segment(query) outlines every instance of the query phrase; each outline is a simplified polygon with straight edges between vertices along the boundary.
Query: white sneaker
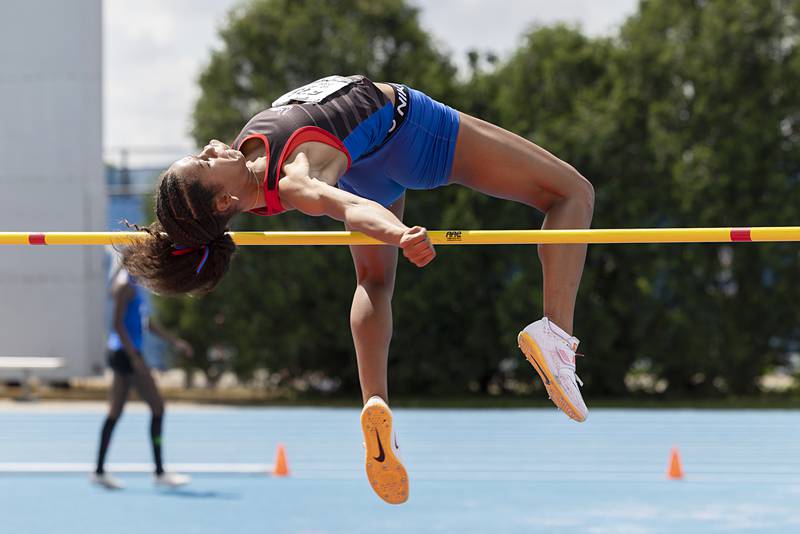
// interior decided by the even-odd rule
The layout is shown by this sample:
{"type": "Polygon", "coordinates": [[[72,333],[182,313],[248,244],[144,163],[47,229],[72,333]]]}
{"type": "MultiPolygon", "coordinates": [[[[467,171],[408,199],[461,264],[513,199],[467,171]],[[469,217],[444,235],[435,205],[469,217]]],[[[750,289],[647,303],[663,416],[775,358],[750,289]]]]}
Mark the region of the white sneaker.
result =
{"type": "Polygon", "coordinates": [[[154,475],[153,481],[155,485],[168,488],[175,488],[187,485],[191,482],[191,476],[179,474],[177,473],[165,472],[163,473],[154,475]]]}
{"type": "Polygon", "coordinates": [[[576,375],[575,352],[579,342],[577,338],[571,337],[545,317],[527,326],[518,336],[519,347],[536,370],[543,381],[551,400],[565,413],[571,418],[579,422],[585,421],[588,411],[577,384],[584,385],[576,375]]]}
{"type": "Polygon", "coordinates": [[[407,473],[400,458],[396,435],[393,430],[392,423],[392,414],[387,404],[379,396],[373,396],[366,403],[361,414],[361,422],[366,452],[366,473],[369,481],[375,493],[385,501],[391,504],[402,504],[408,499],[409,491],[409,483],[407,473]]]}
{"type": "Polygon", "coordinates": [[[119,480],[107,473],[99,474],[95,472],[90,474],[89,478],[91,483],[98,485],[106,489],[111,490],[120,490],[125,488],[124,484],[119,480]]]}

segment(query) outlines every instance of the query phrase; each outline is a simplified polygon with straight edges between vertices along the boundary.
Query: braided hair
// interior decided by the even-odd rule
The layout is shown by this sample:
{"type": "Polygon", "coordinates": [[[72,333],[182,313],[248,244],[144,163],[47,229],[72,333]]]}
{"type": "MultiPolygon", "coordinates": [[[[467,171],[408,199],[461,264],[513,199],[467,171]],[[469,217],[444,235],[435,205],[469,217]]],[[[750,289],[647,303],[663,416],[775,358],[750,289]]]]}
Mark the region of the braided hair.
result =
{"type": "Polygon", "coordinates": [[[123,266],[145,286],[157,293],[167,295],[186,293],[207,293],[217,285],[227,271],[236,246],[228,233],[228,222],[235,212],[221,213],[214,211],[214,200],[217,190],[204,186],[199,180],[187,179],[169,168],[160,176],[155,202],[156,222],[146,227],[134,227],[151,234],[152,239],[141,240],[126,247],[122,252],[123,266]]]}

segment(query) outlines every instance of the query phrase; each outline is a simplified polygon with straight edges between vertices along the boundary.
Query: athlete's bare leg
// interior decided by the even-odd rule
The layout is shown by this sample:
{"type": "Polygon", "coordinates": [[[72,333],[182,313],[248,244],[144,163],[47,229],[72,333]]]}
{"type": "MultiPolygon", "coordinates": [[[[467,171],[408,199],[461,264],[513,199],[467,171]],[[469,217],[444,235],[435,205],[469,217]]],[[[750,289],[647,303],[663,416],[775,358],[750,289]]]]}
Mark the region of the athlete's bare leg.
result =
{"type": "MultiPolygon", "coordinates": [[[[356,351],[362,395],[364,402],[374,395],[379,396],[388,402],[387,367],[389,345],[392,337],[393,328],[391,302],[393,293],[398,255],[398,248],[391,246],[350,246],[355,268],[357,283],[351,309],[350,321],[352,334],[356,351]]],[[[399,218],[402,219],[404,204],[404,196],[388,208],[399,218]]]]}
{"type": "MultiPolygon", "coordinates": [[[[594,193],[592,185],[571,166],[533,143],[501,128],[462,113],[450,183],[457,183],[495,197],[513,200],[536,208],[545,214],[543,229],[574,229],[589,228],[593,213],[594,193]]],[[[572,334],[575,302],[586,256],[587,245],[540,245],[538,249],[544,277],[544,315],[568,333],[572,334]]]]}

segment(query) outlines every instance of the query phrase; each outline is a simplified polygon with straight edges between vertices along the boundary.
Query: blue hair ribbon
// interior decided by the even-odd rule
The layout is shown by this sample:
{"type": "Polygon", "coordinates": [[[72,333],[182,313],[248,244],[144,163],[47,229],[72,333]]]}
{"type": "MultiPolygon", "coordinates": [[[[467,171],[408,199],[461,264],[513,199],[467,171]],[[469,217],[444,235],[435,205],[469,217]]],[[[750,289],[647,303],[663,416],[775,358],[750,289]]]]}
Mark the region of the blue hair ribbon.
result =
{"type": "Polygon", "coordinates": [[[210,245],[203,245],[200,247],[191,247],[180,245],[174,245],[174,250],[172,251],[172,255],[175,256],[183,255],[201,250],[203,250],[203,254],[202,258],[195,271],[197,275],[198,275],[206,263],[208,258],[210,249],[210,245]]]}

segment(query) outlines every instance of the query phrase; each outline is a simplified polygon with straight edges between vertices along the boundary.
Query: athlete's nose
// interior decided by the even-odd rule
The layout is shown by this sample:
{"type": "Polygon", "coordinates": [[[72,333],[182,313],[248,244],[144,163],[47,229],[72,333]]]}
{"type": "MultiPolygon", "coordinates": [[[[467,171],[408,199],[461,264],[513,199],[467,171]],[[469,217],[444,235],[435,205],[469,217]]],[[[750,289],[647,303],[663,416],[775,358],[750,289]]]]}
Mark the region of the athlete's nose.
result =
{"type": "Polygon", "coordinates": [[[204,156],[207,158],[211,158],[219,156],[216,147],[210,144],[205,146],[202,153],[201,152],[201,157],[204,156]]]}

